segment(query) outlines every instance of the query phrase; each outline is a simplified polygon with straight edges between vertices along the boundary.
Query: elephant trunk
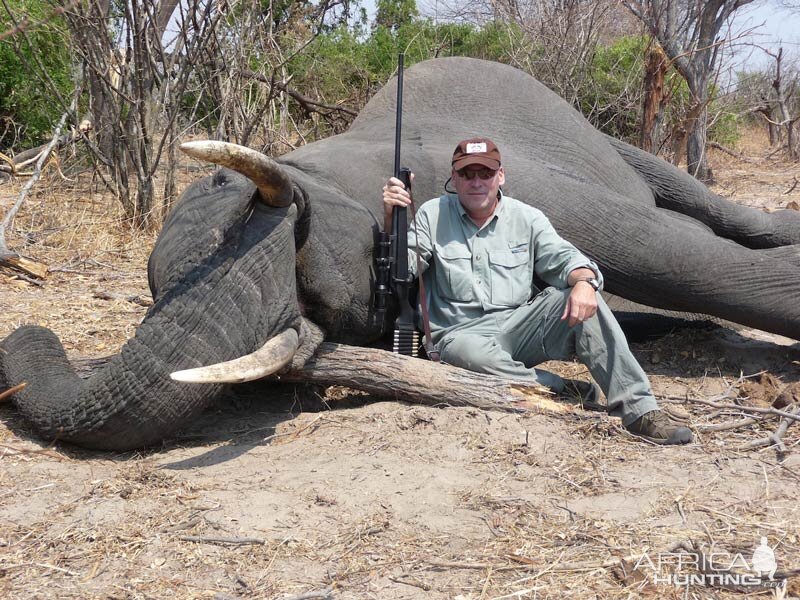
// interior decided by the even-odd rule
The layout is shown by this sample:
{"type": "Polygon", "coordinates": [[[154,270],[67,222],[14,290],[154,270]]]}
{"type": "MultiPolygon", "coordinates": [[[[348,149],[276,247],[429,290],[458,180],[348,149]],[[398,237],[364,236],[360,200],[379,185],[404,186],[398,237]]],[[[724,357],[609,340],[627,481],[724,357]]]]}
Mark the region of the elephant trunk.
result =
{"type": "Polygon", "coordinates": [[[159,443],[221,393],[224,385],[183,383],[169,378],[172,372],[227,361],[253,352],[271,338],[291,328],[299,332],[301,319],[296,293],[294,269],[295,256],[293,230],[297,211],[294,206],[278,209],[259,205],[249,213],[238,230],[228,230],[219,251],[187,269],[183,278],[162,291],[134,336],[110,363],[84,381],[72,369],[59,340],[47,329],[31,326],[21,327],[0,343],[0,384],[9,388],[24,382],[27,386],[13,395],[14,403],[42,436],[96,449],[127,450],[159,443]]]}
{"type": "Polygon", "coordinates": [[[26,387],[14,395],[13,399],[19,411],[34,427],[41,436],[47,439],[71,442],[84,447],[109,450],[127,450],[156,444],[174,431],[175,427],[207,406],[223,390],[221,385],[197,386],[193,388],[170,381],[166,362],[142,341],[159,334],[145,323],[138,329],[137,334],[110,363],[88,380],[83,380],[75,374],[57,337],[47,329],[35,326],[21,327],[6,338],[0,347],[4,352],[3,368],[7,382],[11,384],[26,383],[26,387]]]}

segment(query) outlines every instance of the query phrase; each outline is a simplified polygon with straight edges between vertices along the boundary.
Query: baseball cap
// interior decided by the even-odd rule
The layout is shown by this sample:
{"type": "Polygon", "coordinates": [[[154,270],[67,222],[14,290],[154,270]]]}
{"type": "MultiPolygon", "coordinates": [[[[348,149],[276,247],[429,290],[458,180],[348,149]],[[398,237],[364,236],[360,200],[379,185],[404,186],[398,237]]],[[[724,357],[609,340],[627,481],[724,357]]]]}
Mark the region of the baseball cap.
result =
{"type": "Polygon", "coordinates": [[[454,169],[459,170],[469,165],[478,164],[493,170],[499,169],[501,165],[501,158],[500,153],[497,147],[491,140],[484,138],[473,138],[459,142],[453,154],[452,165],[454,169]]]}

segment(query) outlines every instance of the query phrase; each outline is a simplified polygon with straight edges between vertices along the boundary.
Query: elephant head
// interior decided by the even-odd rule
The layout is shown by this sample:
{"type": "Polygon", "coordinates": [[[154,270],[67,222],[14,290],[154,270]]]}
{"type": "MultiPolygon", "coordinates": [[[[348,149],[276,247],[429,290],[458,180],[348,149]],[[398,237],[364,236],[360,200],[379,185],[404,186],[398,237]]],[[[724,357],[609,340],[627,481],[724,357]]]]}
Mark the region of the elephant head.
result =
{"type": "Polygon", "coordinates": [[[72,371],[59,340],[46,328],[27,326],[16,330],[0,344],[0,383],[27,384],[13,397],[18,408],[43,436],[95,448],[128,449],[157,443],[220,394],[224,383],[263,377],[288,365],[297,354],[308,356],[319,341],[303,321],[296,285],[296,248],[308,236],[303,194],[283,169],[262,155],[235,146],[212,144],[188,144],[187,151],[236,168],[240,173],[224,169],[188,188],[168,219],[150,258],[148,272],[154,303],[133,337],[107,366],[84,381],[72,371]]]}
{"type": "MultiPolygon", "coordinates": [[[[394,82],[374,96],[347,132],[300,148],[274,161],[218,144],[187,148],[191,153],[240,171],[224,169],[188,188],[169,216],[153,252],[148,269],[154,304],[136,333],[110,365],[84,382],[74,374],[55,335],[38,327],[22,327],[0,342],[0,390],[26,382],[28,387],[14,394],[14,402],[42,435],[99,448],[131,448],[159,442],[221,392],[224,383],[259,376],[289,363],[300,365],[323,335],[330,341],[369,344],[382,333],[371,312],[374,244],[382,211],[379,189],[390,172],[393,156],[394,82]],[[253,363],[269,365],[254,371],[253,363]]],[[[417,174],[414,194],[419,202],[437,195],[449,174],[451,153],[458,139],[488,134],[501,147],[508,184],[505,192],[544,211],[562,235],[596,261],[605,274],[607,290],[635,302],[658,308],[708,314],[800,339],[800,214],[786,211],[769,215],[727,202],[664,161],[601,135],[575,110],[528,75],[508,66],[465,58],[447,58],[419,63],[406,72],[403,162],[417,174]]]]}

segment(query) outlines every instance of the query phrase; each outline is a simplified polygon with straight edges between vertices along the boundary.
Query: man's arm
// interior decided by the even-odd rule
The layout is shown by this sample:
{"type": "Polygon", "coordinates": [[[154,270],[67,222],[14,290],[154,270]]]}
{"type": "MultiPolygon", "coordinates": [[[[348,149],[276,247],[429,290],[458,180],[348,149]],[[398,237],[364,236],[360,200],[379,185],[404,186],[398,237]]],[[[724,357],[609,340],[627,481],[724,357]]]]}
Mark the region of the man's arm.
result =
{"type": "Polygon", "coordinates": [[[570,243],[559,236],[547,218],[541,214],[534,224],[534,243],[535,269],[537,274],[548,283],[560,288],[568,287],[572,288],[560,320],[567,320],[570,327],[591,318],[597,312],[597,300],[595,287],[587,280],[596,280],[599,289],[602,289],[603,278],[595,264],[582,254],[570,243]]]}
{"type": "MultiPolygon", "coordinates": [[[[597,280],[598,277],[594,270],[585,267],[581,267],[570,272],[568,276],[568,283],[569,287],[574,287],[577,283],[582,282],[588,283],[589,280],[597,280]]],[[[592,288],[591,284],[589,284],[592,288]]]]}
{"type": "MultiPolygon", "coordinates": [[[[394,206],[405,207],[409,207],[412,202],[410,194],[400,180],[392,176],[383,187],[384,225],[384,231],[390,232],[392,228],[392,214],[394,206]]],[[[414,175],[412,172],[411,177],[412,184],[414,179],[414,175]]]]}
{"type": "Polygon", "coordinates": [[[569,326],[572,327],[594,316],[597,310],[597,293],[594,287],[588,280],[596,280],[596,273],[591,269],[582,267],[575,269],[568,274],[568,284],[572,289],[561,317],[561,321],[568,319],[569,326]]]}
{"type": "Polygon", "coordinates": [[[534,268],[537,275],[548,284],[561,289],[573,286],[579,278],[597,279],[601,290],[603,286],[603,277],[596,265],[579,251],[574,245],[560,237],[550,222],[543,214],[539,213],[532,223],[534,234],[533,242],[534,268]]]}
{"type": "MultiPolygon", "coordinates": [[[[426,216],[423,210],[413,216],[409,223],[408,238],[408,264],[409,270],[414,277],[419,276],[417,265],[417,252],[419,255],[421,271],[423,272],[427,269],[432,252],[432,241],[426,216]]],[[[384,231],[390,232],[392,228],[392,211],[395,206],[406,207],[412,207],[412,198],[401,181],[392,176],[383,187],[384,225],[384,231]]],[[[415,177],[412,172],[411,177],[412,184],[415,177]]]]}

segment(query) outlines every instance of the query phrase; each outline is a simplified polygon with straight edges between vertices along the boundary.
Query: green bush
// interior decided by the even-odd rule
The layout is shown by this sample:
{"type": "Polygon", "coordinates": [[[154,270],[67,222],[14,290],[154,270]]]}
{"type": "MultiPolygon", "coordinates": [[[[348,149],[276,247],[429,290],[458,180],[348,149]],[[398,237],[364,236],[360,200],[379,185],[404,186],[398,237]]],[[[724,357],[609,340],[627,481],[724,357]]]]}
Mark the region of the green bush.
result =
{"type": "Polygon", "coordinates": [[[329,103],[342,100],[359,110],[369,99],[396,71],[398,53],[404,52],[406,67],[430,58],[445,56],[468,56],[506,62],[517,29],[506,25],[491,24],[481,28],[463,23],[434,24],[430,19],[410,19],[398,26],[376,25],[367,33],[357,28],[343,26],[319,36],[304,52],[295,57],[289,65],[293,83],[299,89],[311,90],[329,103]]]}
{"type": "MultiPolygon", "coordinates": [[[[733,146],[738,142],[742,135],[742,120],[738,115],[730,112],[723,112],[714,122],[708,132],[708,139],[724,146],[733,146]]],[[[713,113],[714,103],[708,113],[713,113]]]]}
{"type": "Polygon", "coordinates": [[[598,128],[611,136],[630,141],[636,140],[639,133],[643,71],[643,58],[648,40],[642,36],[622,36],[608,46],[598,45],[591,67],[590,77],[585,88],[580,95],[580,110],[598,128]]]}
{"type": "Polygon", "coordinates": [[[12,0],[0,8],[0,32],[11,32],[25,16],[32,25],[27,28],[24,33],[14,33],[0,40],[0,149],[6,152],[10,149],[23,149],[43,142],[50,137],[54,125],[65,108],[56,97],[68,98],[72,87],[68,35],[62,19],[51,16],[52,4],[42,0],[12,0]],[[46,72],[56,89],[45,83],[42,77],[42,69],[46,72]],[[8,13],[5,6],[13,13],[13,19],[8,13]]]}

